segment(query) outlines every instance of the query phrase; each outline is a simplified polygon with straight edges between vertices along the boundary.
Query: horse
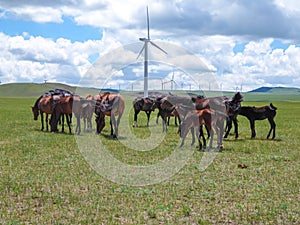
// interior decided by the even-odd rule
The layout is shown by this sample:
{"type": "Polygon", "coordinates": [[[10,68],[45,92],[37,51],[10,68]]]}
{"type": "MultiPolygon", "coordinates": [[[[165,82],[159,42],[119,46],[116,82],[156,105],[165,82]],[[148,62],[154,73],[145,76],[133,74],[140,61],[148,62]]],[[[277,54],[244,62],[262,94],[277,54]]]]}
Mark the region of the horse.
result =
{"type": "Polygon", "coordinates": [[[110,116],[111,135],[114,139],[118,137],[118,132],[119,124],[123,114],[125,106],[124,99],[122,95],[118,94],[112,94],[108,92],[106,92],[106,93],[95,96],[96,102],[95,110],[96,118],[96,125],[97,123],[96,133],[99,135],[105,126],[105,116],[110,116]],[[117,119],[115,118],[118,117],[117,119]]]}
{"type": "Polygon", "coordinates": [[[234,129],[235,139],[238,139],[238,123],[237,118],[241,104],[242,100],[243,102],[243,96],[239,93],[241,92],[237,92],[233,97],[232,99],[229,99],[226,101],[225,102],[227,114],[225,132],[224,138],[225,140],[228,136],[232,127],[232,121],[234,125],[234,129]]]}
{"type": "Polygon", "coordinates": [[[92,130],[92,119],[94,111],[95,104],[94,97],[93,95],[87,95],[85,99],[81,99],[81,103],[82,111],[81,117],[83,118],[84,124],[84,131],[87,132],[91,132],[92,130]]]}
{"type": "Polygon", "coordinates": [[[150,109],[154,110],[157,108],[159,111],[157,115],[157,118],[156,123],[158,123],[158,119],[161,115],[163,123],[162,121],[163,132],[167,131],[167,125],[169,125],[169,121],[170,117],[175,117],[175,125],[177,125],[177,121],[176,118],[178,118],[180,124],[180,116],[176,109],[175,105],[174,105],[168,101],[168,96],[159,96],[161,97],[157,97],[153,103],[152,108],[150,109]]]}
{"type": "MultiPolygon", "coordinates": [[[[81,106],[80,97],[78,96],[70,96],[66,97],[54,96],[54,104],[52,110],[52,114],[50,122],[51,128],[51,132],[56,132],[58,131],[57,126],[58,120],[62,114],[71,115],[73,112],[77,120],[77,122],[75,130],[75,134],[79,135],[81,131],[80,122],[81,110],[81,106]]],[[[69,132],[71,135],[71,118],[67,116],[67,124],[69,128],[69,132]]],[[[63,129],[62,132],[64,132],[63,129]]]]}
{"type": "Polygon", "coordinates": [[[257,107],[243,106],[238,110],[238,114],[244,116],[248,119],[250,123],[251,133],[251,137],[252,139],[256,137],[255,124],[255,120],[261,120],[268,119],[268,120],[270,124],[270,129],[267,136],[268,140],[273,130],[272,139],[276,138],[275,137],[276,127],[276,122],[275,124],[274,118],[276,115],[276,111],[277,109],[271,102],[269,106],[257,107]]]}
{"type": "Polygon", "coordinates": [[[147,117],[147,128],[149,125],[149,123],[151,112],[155,110],[152,109],[153,101],[154,103],[153,99],[152,99],[148,97],[144,98],[138,97],[133,101],[134,114],[134,118],[133,127],[138,127],[137,117],[140,112],[140,111],[144,111],[146,113],[147,117]]]}
{"type": "Polygon", "coordinates": [[[210,135],[210,139],[209,148],[212,148],[212,144],[214,136],[214,133],[217,133],[217,148],[222,149],[223,147],[222,143],[223,133],[223,129],[222,129],[224,118],[227,115],[219,111],[208,108],[204,108],[206,109],[196,110],[198,109],[194,110],[188,112],[181,124],[181,130],[180,135],[182,140],[180,146],[182,147],[184,145],[184,141],[190,129],[192,132],[192,146],[194,143],[194,132],[192,131],[196,130],[196,136],[198,140],[199,144],[199,150],[201,150],[203,145],[202,144],[200,140],[201,135],[203,137],[204,147],[206,147],[206,141],[203,134],[203,131],[199,128],[204,125],[206,126],[208,130],[210,135]]]}
{"type": "Polygon", "coordinates": [[[156,120],[156,124],[158,124],[158,120],[161,115],[163,122],[165,122],[169,127],[170,122],[170,118],[173,117],[175,118],[175,126],[178,126],[177,120],[178,120],[180,124],[180,121],[179,114],[178,114],[175,109],[173,112],[169,113],[166,114],[168,115],[165,115],[162,108],[161,107],[161,102],[166,96],[160,96],[156,98],[153,103],[152,108],[154,111],[157,107],[158,111],[156,120]],[[166,117],[165,119],[162,117],[166,117]]]}
{"type": "Polygon", "coordinates": [[[52,106],[53,100],[52,96],[47,96],[41,95],[36,101],[33,107],[32,108],[31,106],[34,117],[34,120],[37,120],[40,113],[41,117],[41,125],[42,123],[41,131],[45,130],[44,129],[44,112],[45,114],[46,129],[47,131],[49,130],[48,125],[48,118],[50,113],[51,115],[52,111],[52,106]]]}

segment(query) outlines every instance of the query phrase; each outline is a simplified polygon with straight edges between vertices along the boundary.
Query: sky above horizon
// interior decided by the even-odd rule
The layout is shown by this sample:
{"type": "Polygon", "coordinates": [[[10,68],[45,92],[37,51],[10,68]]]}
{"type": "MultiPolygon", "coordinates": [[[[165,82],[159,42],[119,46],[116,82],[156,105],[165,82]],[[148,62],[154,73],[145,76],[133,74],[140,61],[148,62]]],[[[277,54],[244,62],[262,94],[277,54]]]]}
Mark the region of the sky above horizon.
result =
{"type": "Polygon", "coordinates": [[[142,88],[143,74],[143,53],[138,59],[137,57],[143,45],[139,38],[147,36],[146,6],[149,8],[151,40],[169,53],[166,55],[149,44],[149,89],[212,89],[234,91],[248,91],[262,86],[277,87],[300,87],[300,3],[296,0],[272,0],[266,1],[254,0],[250,1],[244,0],[168,0],[143,1],[100,0],[56,0],[50,1],[0,0],[0,84],[15,82],[58,82],[74,85],[127,89],[142,88]]]}

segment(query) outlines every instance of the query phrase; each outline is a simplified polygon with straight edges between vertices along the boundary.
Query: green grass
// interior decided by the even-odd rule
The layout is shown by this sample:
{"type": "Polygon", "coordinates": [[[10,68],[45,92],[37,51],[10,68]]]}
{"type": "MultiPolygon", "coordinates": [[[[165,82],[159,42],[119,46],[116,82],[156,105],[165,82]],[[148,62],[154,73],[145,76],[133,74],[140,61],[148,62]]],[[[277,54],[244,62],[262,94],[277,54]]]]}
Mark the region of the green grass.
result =
{"type": "MultiPolygon", "coordinates": [[[[275,119],[277,126],[277,136],[274,141],[265,140],[269,127],[268,121],[260,121],[256,123],[257,138],[251,141],[248,120],[239,116],[240,138],[237,142],[231,135],[224,143],[225,150],[218,154],[211,165],[204,171],[200,171],[199,164],[204,152],[195,151],[185,167],[171,178],[161,183],[139,187],[118,184],[107,180],[92,169],[81,153],[73,135],[40,131],[40,121],[34,121],[30,108],[36,98],[0,98],[0,224],[7,224],[199,224],[300,224],[299,192],[300,178],[299,129],[300,125],[299,102],[272,102],[279,109],[275,119]],[[239,163],[247,165],[245,169],[238,168],[239,163]]],[[[171,125],[163,142],[152,151],[135,151],[123,146],[122,142],[100,135],[99,139],[105,143],[112,155],[125,163],[135,165],[147,165],[158,162],[171,154],[179,139],[176,133],[176,127],[171,125]]],[[[129,128],[138,138],[148,138],[151,132],[145,126],[145,113],[140,113],[139,118],[140,128],[129,128]]],[[[243,102],[243,105],[264,105],[269,103],[261,102],[243,102]]],[[[103,134],[109,134],[108,122],[103,134]]],[[[151,120],[151,127],[157,126],[151,120]]],[[[95,135],[83,133],[87,137],[95,135]]],[[[131,104],[128,100],[125,105],[131,104]]]]}

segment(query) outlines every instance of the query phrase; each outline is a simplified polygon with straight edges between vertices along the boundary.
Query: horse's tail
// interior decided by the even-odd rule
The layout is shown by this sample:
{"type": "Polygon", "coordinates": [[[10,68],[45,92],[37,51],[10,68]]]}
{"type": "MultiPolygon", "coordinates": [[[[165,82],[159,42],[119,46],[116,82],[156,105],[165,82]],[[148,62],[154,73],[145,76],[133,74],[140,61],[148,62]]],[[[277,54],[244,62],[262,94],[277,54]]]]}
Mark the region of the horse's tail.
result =
{"type": "Polygon", "coordinates": [[[277,106],[276,108],[271,102],[270,105],[270,109],[273,110],[277,110],[277,106]]]}

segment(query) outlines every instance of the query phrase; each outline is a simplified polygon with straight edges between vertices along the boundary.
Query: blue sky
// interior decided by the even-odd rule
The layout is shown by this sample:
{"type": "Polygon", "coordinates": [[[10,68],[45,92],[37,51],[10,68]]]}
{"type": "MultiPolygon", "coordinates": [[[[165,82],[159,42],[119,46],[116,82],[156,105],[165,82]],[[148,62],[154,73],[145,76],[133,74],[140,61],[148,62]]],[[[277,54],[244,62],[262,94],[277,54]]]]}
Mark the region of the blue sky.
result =
{"type": "Polygon", "coordinates": [[[90,0],[50,1],[0,1],[0,83],[21,82],[41,82],[45,80],[76,85],[88,84],[94,86],[109,84],[111,88],[129,87],[131,83],[139,83],[143,74],[143,55],[138,60],[136,57],[142,46],[138,39],[146,36],[146,6],[149,6],[150,17],[151,39],[165,47],[171,52],[168,57],[161,56],[153,47],[150,48],[151,60],[149,67],[149,77],[152,81],[150,88],[155,89],[161,88],[163,82],[167,83],[174,77],[178,89],[185,87],[221,89],[233,91],[242,86],[244,92],[261,86],[277,86],[300,87],[300,50],[298,30],[300,29],[300,4],[295,0],[249,1],[224,0],[216,1],[177,0],[163,1],[123,1],[119,0],[105,1],[90,0]],[[98,64],[104,68],[97,68],[107,73],[102,76],[89,73],[98,64]],[[194,63],[205,65],[205,69],[192,65],[195,55],[200,60],[194,63]]]}

